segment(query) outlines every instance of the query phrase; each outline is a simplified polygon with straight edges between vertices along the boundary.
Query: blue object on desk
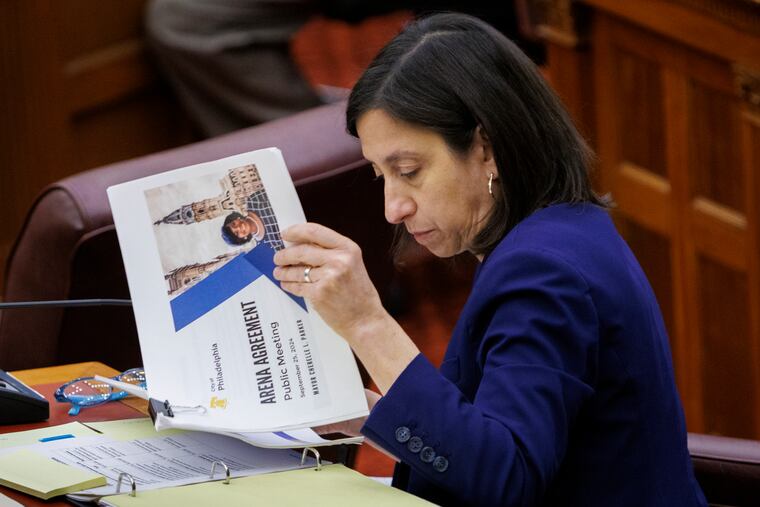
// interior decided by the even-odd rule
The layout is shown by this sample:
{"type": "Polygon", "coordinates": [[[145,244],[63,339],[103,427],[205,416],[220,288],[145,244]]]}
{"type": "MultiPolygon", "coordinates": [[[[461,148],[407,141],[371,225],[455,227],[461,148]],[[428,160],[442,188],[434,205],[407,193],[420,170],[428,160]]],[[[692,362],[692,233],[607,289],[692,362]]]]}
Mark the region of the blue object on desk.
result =
{"type": "MultiPolygon", "coordinates": [[[[68,414],[73,416],[79,414],[81,408],[98,405],[105,402],[123,399],[130,394],[125,391],[115,391],[110,385],[91,377],[80,377],[64,384],[55,391],[54,398],[59,402],[67,402],[72,405],[68,414]]],[[[144,368],[133,368],[111,378],[143,389],[147,387],[144,368]]]]}
{"type": "Polygon", "coordinates": [[[60,435],[53,436],[41,438],[40,437],[39,442],[47,442],[65,439],[71,438],[75,438],[75,435],[71,434],[62,434],[60,435]]]}

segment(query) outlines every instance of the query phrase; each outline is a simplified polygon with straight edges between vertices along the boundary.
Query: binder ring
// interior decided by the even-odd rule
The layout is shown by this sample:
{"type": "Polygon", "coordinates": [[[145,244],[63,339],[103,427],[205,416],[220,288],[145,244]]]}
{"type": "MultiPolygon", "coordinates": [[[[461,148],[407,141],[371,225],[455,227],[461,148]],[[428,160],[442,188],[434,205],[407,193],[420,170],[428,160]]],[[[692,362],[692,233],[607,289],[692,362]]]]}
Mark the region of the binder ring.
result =
{"type": "Polygon", "coordinates": [[[118,476],[116,487],[116,494],[120,494],[121,482],[122,484],[122,479],[126,477],[130,481],[131,487],[131,491],[128,496],[136,497],[136,482],[130,474],[125,472],[121,472],[118,476]]]}
{"type": "Polygon", "coordinates": [[[225,481],[224,479],[223,484],[230,484],[230,470],[228,466],[222,461],[213,461],[211,468],[211,472],[210,477],[212,479],[214,478],[215,470],[217,464],[221,465],[224,468],[226,476],[225,481]]]}
{"type": "Polygon", "coordinates": [[[310,451],[314,454],[316,461],[316,466],[315,471],[320,471],[322,468],[321,458],[319,452],[315,448],[307,447],[303,449],[301,460],[301,465],[304,465],[308,452],[310,451]]]}

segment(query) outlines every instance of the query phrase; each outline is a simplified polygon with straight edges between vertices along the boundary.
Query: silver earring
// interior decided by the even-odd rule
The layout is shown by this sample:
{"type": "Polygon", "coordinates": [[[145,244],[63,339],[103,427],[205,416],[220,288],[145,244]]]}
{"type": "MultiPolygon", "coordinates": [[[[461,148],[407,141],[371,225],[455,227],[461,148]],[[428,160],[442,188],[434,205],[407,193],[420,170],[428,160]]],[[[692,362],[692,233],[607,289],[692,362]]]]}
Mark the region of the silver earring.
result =
{"type": "Polygon", "coordinates": [[[488,188],[489,193],[492,197],[494,196],[492,188],[492,184],[494,176],[494,174],[493,173],[489,173],[488,188]]]}

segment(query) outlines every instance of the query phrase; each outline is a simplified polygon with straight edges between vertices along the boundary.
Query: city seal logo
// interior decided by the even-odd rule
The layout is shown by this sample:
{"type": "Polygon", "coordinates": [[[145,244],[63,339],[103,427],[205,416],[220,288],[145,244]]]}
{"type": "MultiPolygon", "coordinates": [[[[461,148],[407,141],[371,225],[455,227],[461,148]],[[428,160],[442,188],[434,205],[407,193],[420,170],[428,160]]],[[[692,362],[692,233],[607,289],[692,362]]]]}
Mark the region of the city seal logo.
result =
{"type": "Polygon", "coordinates": [[[210,408],[214,409],[215,408],[226,409],[227,405],[227,399],[220,399],[215,396],[211,398],[210,403],[210,408]]]}

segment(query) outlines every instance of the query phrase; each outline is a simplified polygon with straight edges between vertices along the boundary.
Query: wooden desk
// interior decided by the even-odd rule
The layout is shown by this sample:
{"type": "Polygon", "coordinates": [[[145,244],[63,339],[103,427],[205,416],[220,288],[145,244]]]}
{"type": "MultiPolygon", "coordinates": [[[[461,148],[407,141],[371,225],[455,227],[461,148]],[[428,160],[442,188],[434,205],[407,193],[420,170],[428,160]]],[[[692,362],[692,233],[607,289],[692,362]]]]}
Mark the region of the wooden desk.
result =
{"type": "MultiPolygon", "coordinates": [[[[12,372],[15,377],[30,386],[53,384],[59,385],[79,377],[98,375],[110,377],[120,374],[120,372],[100,362],[86,362],[73,364],[16,371],[12,372]]],[[[121,401],[121,403],[131,407],[145,415],[148,415],[147,401],[131,397],[121,401]]],[[[51,419],[37,427],[47,426],[69,422],[72,418],[66,414],[67,418],[62,422],[56,421],[52,422],[54,409],[51,405],[51,419]]],[[[64,412],[68,411],[68,405],[59,405],[65,408],[64,412]]],[[[1,426],[0,432],[7,432],[1,426]]],[[[51,397],[50,403],[56,403],[51,397]]]]}
{"type": "MultiPolygon", "coordinates": [[[[78,416],[69,416],[67,413],[70,405],[56,402],[53,397],[54,390],[62,384],[75,378],[95,375],[116,376],[119,372],[99,362],[87,362],[67,365],[17,371],[11,372],[14,376],[23,382],[33,387],[46,397],[50,403],[50,418],[45,422],[17,425],[0,426],[0,433],[5,433],[58,425],[76,421],[89,422],[144,417],[147,413],[147,401],[130,397],[119,402],[113,402],[82,410],[78,416]]],[[[33,497],[4,487],[0,487],[0,492],[25,505],[40,506],[59,506],[70,505],[61,499],[43,501],[33,497]]]]}

